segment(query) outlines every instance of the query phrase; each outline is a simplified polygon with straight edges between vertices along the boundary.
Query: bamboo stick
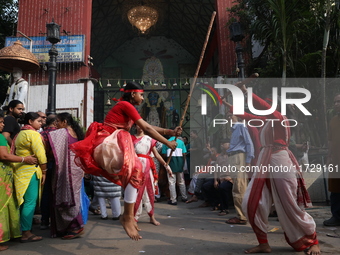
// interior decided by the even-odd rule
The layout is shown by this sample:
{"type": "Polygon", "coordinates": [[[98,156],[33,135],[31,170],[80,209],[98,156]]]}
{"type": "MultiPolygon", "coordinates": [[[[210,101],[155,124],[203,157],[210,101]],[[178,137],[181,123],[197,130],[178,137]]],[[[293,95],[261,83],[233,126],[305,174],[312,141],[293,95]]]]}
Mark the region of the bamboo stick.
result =
{"type": "MultiPolygon", "coordinates": [[[[192,83],[190,85],[189,95],[188,95],[185,107],[180,120],[179,126],[182,127],[184,120],[190,101],[192,94],[196,84],[196,82],[201,66],[204,56],[205,52],[210,36],[212,28],[216,15],[216,11],[214,11],[211,18],[206,37],[201,53],[200,57],[196,70],[192,83]]],[[[172,156],[173,151],[172,150],[168,159],[167,163],[168,165],[170,161],[172,156]]],[[[176,135],[175,141],[177,140],[177,136],[176,135]]]]}

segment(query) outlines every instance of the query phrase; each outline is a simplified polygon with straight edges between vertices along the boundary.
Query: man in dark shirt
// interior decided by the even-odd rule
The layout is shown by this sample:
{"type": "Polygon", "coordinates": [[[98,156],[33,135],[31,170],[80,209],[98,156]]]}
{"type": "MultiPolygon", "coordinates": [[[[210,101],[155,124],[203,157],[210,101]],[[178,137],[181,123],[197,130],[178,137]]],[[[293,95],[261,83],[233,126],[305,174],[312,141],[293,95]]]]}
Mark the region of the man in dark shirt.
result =
{"type": "Polygon", "coordinates": [[[23,113],[24,107],[22,102],[18,100],[13,100],[8,104],[7,115],[4,119],[4,122],[5,126],[2,133],[5,137],[10,147],[12,145],[12,141],[16,134],[20,133],[20,127],[18,123],[18,120],[23,113]]]}

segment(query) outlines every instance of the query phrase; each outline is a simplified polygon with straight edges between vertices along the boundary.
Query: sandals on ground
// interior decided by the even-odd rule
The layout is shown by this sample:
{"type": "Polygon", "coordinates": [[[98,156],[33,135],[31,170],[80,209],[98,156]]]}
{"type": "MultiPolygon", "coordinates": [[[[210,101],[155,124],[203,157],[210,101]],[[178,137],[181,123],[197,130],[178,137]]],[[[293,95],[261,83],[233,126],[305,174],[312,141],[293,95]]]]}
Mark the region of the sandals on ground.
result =
{"type": "Polygon", "coordinates": [[[227,224],[232,224],[245,225],[247,224],[247,220],[242,220],[236,217],[232,218],[226,221],[227,224]]]}
{"type": "Polygon", "coordinates": [[[223,216],[229,214],[229,210],[221,210],[218,214],[219,216],[223,216]]]}
{"type": "Polygon", "coordinates": [[[61,238],[64,240],[68,240],[76,238],[83,234],[84,234],[84,228],[81,228],[81,229],[73,231],[68,232],[68,233],[61,238]]]}
{"type": "Polygon", "coordinates": [[[26,239],[20,239],[20,242],[23,243],[33,242],[40,241],[43,239],[41,236],[37,236],[33,234],[31,236],[26,239]]]}

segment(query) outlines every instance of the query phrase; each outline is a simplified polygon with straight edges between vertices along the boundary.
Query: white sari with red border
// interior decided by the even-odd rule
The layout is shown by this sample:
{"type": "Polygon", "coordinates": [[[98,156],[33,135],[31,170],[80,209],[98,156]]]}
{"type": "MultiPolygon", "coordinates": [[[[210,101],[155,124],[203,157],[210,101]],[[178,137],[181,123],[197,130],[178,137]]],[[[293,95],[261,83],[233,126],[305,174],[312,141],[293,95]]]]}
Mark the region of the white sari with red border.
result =
{"type": "MultiPolygon", "coordinates": [[[[260,132],[260,138],[262,149],[258,157],[257,166],[259,171],[254,173],[252,178],[247,188],[243,201],[243,209],[257,237],[259,243],[267,243],[268,217],[272,203],[274,203],[281,226],[285,233],[285,237],[288,243],[297,251],[301,251],[313,245],[318,243],[315,230],[316,226],[314,220],[303,208],[311,206],[311,202],[308,194],[306,190],[302,176],[295,158],[290,150],[285,146],[275,146],[273,140],[275,129],[272,127],[270,122],[267,122],[260,132]],[[267,166],[278,167],[282,165],[281,169],[285,168],[290,170],[287,172],[282,171],[276,172],[266,172],[261,170],[261,166],[267,166]]],[[[286,144],[289,144],[290,132],[290,128],[285,128],[286,140],[286,144]]]]}

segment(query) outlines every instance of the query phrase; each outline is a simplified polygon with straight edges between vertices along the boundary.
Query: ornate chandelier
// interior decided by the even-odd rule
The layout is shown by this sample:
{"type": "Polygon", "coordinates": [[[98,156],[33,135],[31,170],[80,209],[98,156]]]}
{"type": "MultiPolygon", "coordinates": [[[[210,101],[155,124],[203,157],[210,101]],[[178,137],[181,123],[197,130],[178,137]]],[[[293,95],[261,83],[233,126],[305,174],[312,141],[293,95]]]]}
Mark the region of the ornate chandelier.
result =
{"type": "Polygon", "coordinates": [[[145,34],[148,29],[157,23],[159,15],[157,10],[151,7],[143,5],[142,5],[131,8],[127,13],[127,16],[130,23],[138,29],[139,29],[142,34],[145,34]]]}

